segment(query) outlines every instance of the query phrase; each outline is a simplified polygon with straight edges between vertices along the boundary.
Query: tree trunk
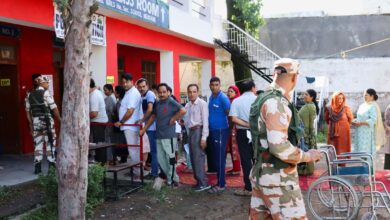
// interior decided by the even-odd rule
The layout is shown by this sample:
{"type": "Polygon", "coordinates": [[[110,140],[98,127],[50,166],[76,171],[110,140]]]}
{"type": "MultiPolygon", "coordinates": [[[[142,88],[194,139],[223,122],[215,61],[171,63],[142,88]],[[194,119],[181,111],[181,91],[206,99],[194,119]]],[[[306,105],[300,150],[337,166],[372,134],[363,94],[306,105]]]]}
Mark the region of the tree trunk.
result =
{"type": "MultiPolygon", "coordinates": [[[[233,64],[234,79],[235,79],[236,84],[240,89],[241,91],[241,85],[243,81],[250,79],[252,79],[252,76],[250,68],[240,61],[240,59],[233,56],[231,56],[231,60],[233,64]]],[[[232,22],[242,29],[245,30],[245,28],[244,24],[242,24],[232,21],[232,16],[241,16],[241,12],[233,7],[234,5],[234,0],[226,0],[227,10],[227,16],[228,20],[232,22]]]]}
{"type": "Polygon", "coordinates": [[[90,61],[91,45],[90,41],[91,29],[89,12],[94,0],[73,0],[69,5],[72,17],[65,39],[65,55],[64,78],[64,93],[62,107],[62,119],[60,137],[60,146],[58,154],[57,165],[59,185],[58,188],[58,216],[60,220],[71,219],[85,219],[86,195],[87,191],[88,151],[90,128],[89,127],[89,105],[90,61]]]}

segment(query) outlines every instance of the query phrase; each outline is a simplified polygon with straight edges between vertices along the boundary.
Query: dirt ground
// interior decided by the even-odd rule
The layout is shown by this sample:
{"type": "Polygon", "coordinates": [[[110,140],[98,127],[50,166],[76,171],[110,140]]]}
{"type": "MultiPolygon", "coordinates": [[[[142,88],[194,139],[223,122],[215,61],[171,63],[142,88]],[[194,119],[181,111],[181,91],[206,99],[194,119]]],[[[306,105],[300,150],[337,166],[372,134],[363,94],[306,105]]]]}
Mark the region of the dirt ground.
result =
{"type": "MultiPolygon", "coordinates": [[[[183,184],[179,188],[173,189],[164,186],[160,192],[155,192],[148,183],[144,188],[134,193],[128,195],[117,201],[110,200],[97,207],[92,219],[133,219],[148,220],[157,219],[162,220],[191,219],[230,219],[235,220],[248,219],[248,212],[250,201],[250,197],[240,197],[233,194],[234,189],[227,189],[222,195],[211,195],[206,192],[197,193],[192,191],[191,187],[183,184]]],[[[4,217],[13,214],[22,213],[43,203],[43,195],[36,184],[30,184],[13,190],[12,197],[6,200],[0,200],[0,219],[8,219],[4,217]]],[[[378,219],[390,219],[390,216],[382,209],[379,214],[378,219]]],[[[358,219],[360,219],[367,209],[360,211],[358,219]]],[[[314,219],[314,218],[307,209],[308,215],[308,219],[314,219]]],[[[303,195],[306,203],[306,191],[303,191],[303,195]]],[[[365,204],[369,204],[366,200],[365,204]]]]}
{"type": "Polygon", "coordinates": [[[37,205],[44,203],[44,196],[36,182],[32,182],[34,183],[29,183],[15,187],[10,188],[9,192],[1,198],[0,199],[0,219],[6,219],[6,216],[15,215],[20,214],[24,212],[37,207],[37,205]]]}
{"type": "MultiPolygon", "coordinates": [[[[102,206],[98,207],[92,219],[130,219],[149,220],[154,219],[159,220],[194,219],[224,219],[239,220],[248,219],[248,212],[250,201],[250,197],[240,197],[233,194],[234,189],[229,189],[220,195],[210,195],[206,192],[197,193],[193,192],[189,186],[182,186],[176,189],[165,188],[159,193],[154,193],[149,185],[137,192],[129,195],[117,201],[107,201],[102,206]]],[[[390,219],[385,213],[383,209],[379,214],[378,219],[390,219]]],[[[308,215],[308,219],[315,219],[310,213],[307,208],[308,215]]],[[[366,212],[363,209],[359,214],[358,219],[366,212]]],[[[306,193],[304,190],[303,194],[306,203],[306,193]]]]}

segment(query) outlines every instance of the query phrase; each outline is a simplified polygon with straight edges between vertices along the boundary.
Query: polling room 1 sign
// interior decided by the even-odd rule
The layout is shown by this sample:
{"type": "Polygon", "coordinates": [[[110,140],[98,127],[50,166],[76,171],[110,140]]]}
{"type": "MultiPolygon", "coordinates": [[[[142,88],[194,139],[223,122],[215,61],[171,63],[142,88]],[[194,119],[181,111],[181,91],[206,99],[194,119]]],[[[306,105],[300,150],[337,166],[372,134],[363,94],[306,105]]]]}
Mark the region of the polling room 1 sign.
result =
{"type": "Polygon", "coordinates": [[[127,15],[140,20],[145,21],[164,28],[169,28],[169,6],[165,3],[161,1],[157,0],[97,0],[100,4],[100,6],[120,13],[126,15],[127,15]]]}

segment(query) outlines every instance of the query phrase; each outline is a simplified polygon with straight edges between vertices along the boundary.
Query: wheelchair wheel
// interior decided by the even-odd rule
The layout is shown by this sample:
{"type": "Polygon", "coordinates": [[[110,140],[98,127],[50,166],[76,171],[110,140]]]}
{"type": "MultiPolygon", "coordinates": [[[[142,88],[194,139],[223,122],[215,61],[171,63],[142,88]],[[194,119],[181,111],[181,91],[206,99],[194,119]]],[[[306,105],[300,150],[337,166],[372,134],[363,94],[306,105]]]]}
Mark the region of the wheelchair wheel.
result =
{"type": "Polygon", "coordinates": [[[378,220],[378,217],[374,214],[371,212],[367,212],[362,216],[361,220],[378,220]]]}
{"type": "Polygon", "coordinates": [[[320,220],[325,219],[337,219],[350,220],[355,218],[359,210],[359,205],[360,201],[355,191],[351,185],[346,181],[338,177],[334,176],[326,176],[320,178],[313,183],[309,189],[308,194],[308,206],[310,211],[316,219],[320,220]]]}

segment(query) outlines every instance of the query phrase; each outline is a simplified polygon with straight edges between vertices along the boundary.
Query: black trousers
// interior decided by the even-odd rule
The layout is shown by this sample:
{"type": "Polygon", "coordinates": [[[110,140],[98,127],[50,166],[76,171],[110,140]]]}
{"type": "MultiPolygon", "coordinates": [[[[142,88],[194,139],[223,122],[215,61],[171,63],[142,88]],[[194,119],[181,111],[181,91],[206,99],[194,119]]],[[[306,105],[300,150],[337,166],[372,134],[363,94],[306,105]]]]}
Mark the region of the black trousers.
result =
{"type": "Polygon", "coordinates": [[[208,137],[207,140],[207,146],[205,150],[207,159],[207,168],[208,166],[207,172],[217,172],[217,169],[215,163],[213,161],[215,157],[213,154],[212,145],[213,147],[212,142],[210,137],[208,137]]]}
{"type": "Polygon", "coordinates": [[[390,170],[390,154],[385,154],[384,165],[384,169],[386,170],[390,170]]]}
{"type": "MultiPolygon", "coordinates": [[[[106,126],[95,125],[91,125],[90,128],[90,129],[92,136],[92,142],[94,143],[105,142],[105,130],[106,126]]],[[[97,162],[106,163],[107,159],[107,149],[105,148],[101,148],[103,149],[96,149],[95,152],[95,159],[97,162]]]]}
{"type": "Polygon", "coordinates": [[[251,183],[249,177],[253,164],[253,150],[252,143],[249,143],[249,139],[247,137],[247,129],[237,129],[237,134],[236,139],[239,151],[241,164],[243,171],[243,178],[245,185],[245,189],[252,192],[252,188],[251,183]]]}

